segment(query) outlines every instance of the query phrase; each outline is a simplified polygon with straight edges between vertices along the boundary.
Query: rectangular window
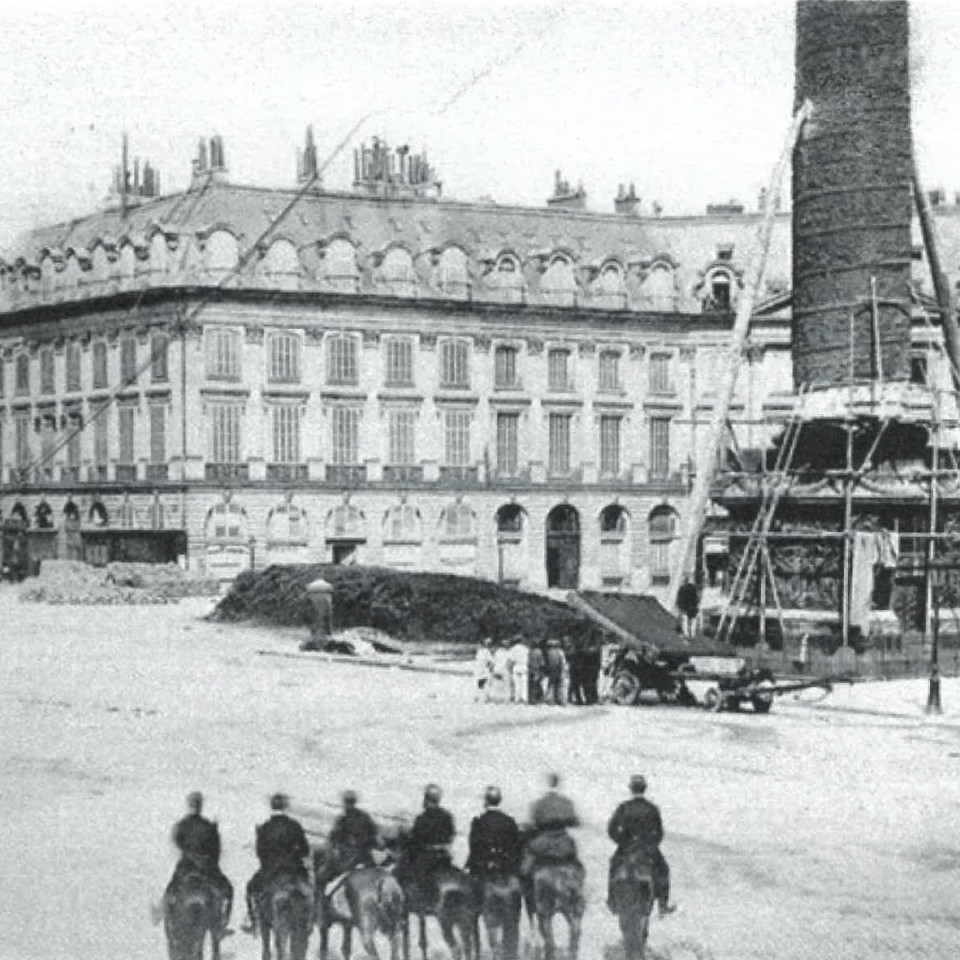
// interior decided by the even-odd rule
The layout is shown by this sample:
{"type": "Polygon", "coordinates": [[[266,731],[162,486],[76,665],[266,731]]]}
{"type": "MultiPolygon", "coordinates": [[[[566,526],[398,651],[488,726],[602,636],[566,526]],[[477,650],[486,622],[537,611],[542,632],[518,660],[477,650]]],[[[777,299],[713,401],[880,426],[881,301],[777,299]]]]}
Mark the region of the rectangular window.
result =
{"type": "Polygon", "coordinates": [[[208,379],[235,380],[240,379],[240,341],[238,331],[213,328],[206,331],[206,374],[208,379]]]}
{"type": "Polygon", "coordinates": [[[45,348],[40,353],[40,392],[46,394],[55,393],[55,358],[53,348],[45,348]]]}
{"type": "Polygon", "coordinates": [[[81,382],[81,357],[82,353],[81,346],[76,343],[68,343],[66,347],[65,356],[65,365],[66,369],[65,373],[66,387],[66,392],[77,392],[82,389],[81,382]]]}
{"type": "Polygon", "coordinates": [[[359,465],[359,429],[360,409],[352,407],[336,406],[332,408],[332,416],[331,459],[333,464],[340,465],[359,465]]]}
{"type": "Polygon", "coordinates": [[[568,474],[570,470],[570,452],[571,414],[549,414],[549,469],[552,474],[568,474]]]}
{"type": "Polygon", "coordinates": [[[109,459],[108,436],[108,429],[109,409],[99,414],[94,421],[94,464],[98,467],[106,468],[109,459]]]}
{"type": "Polygon", "coordinates": [[[650,443],[650,479],[665,479],[669,476],[670,454],[670,418],[653,417],[649,420],[650,443]]]}
{"type": "Polygon", "coordinates": [[[155,464],[164,463],[166,459],[166,408],[163,404],[150,404],[150,461],[155,464]]]}
{"type": "Polygon", "coordinates": [[[41,456],[40,469],[45,477],[51,477],[54,465],[54,450],[57,439],[56,420],[52,416],[43,418],[41,426],[41,456]]]}
{"type": "Polygon", "coordinates": [[[301,415],[299,406],[285,404],[271,406],[271,417],[272,453],[274,463],[287,464],[300,464],[300,423],[301,415]]]}
{"type": "Polygon", "coordinates": [[[414,410],[400,409],[389,410],[389,439],[388,464],[397,466],[406,465],[413,465],[415,461],[415,432],[416,414],[414,410]]]}
{"type": "Polygon", "coordinates": [[[495,351],[495,387],[499,389],[506,389],[515,388],[519,386],[517,357],[518,359],[518,349],[511,346],[498,346],[495,351]]]}
{"type": "Polygon", "coordinates": [[[605,476],[617,476],[620,472],[620,417],[614,416],[600,416],[600,466],[601,474],[605,476]]]}
{"type": "Polygon", "coordinates": [[[651,354],[649,370],[650,380],[650,389],[651,393],[665,394],[674,392],[671,371],[671,354],[651,354]]]}
{"type": "Polygon", "coordinates": [[[617,391],[621,390],[620,375],[620,354],[610,351],[600,353],[599,360],[599,389],[603,391],[617,391]]]}
{"type": "Polygon", "coordinates": [[[357,384],[359,379],[357,340],[353,337],[337,336],[327,340],[328,374],[328,382],[332,384],[357,384]]]}
{"type": "Polygon", "coordinates": [[[664,585],[669,583],[670,571],[670,541],[652,541],[649,545],[649,564],[652,583],[656,585],[664,585]]]}
{"type": "Polygon", "coordinates": [[[513,413],[498,413],[497,418],[497,470],[499,475],[509,477],[517,475],[519,466],[518,450],[519,424],[519,414],[513,413]]]}
{"type": "Polygon", "coordinates": [[[300,355],[300,345],[299,338],[292,334],[274,334],[269,337],[269,358],[268,379],[273,382],[290,383],[298,383],[301,378],[300,355]]]}
{"type": "Polygon", "coordinates": [[[445,433],[445,465],[449,467],[461,467],[470,465],[470,436],[471,412],[465,411],[446,410],[444,419],[445,433]]]}
{"type": "Polygon", "coordinates": [[[389,339],[386,343],[386,377],[385,382],[387,386],[410,386],[414,384],[413,369],[413,342],[408,339],[389,339]]]}
{"type": "Polygon", "coordinates": [[[1,353],[0,356],[0,397],[5,396],[5,363],[1,353]]]}
{"type": "Polygon", "coordinates": [[[169,339],[165,333],[156,333],[151,338],[151,382],[166,382],[168,378],[168,357],[169,339]]]}
{"type": "Polygon", "coordinates": [[[241,437],[240,433],[242,408],[238,403],[221,403],[209,405],[210,441],[210,462],[222,464],[241,462],[241,437]]]}
{"type": "Polygon", "coordinates": [[[16,383],[15,388],[17,396],[25,396],[30,394],[30,359],[28,353],[20,353],[16,359],[16,383]]]}
{"type": "Polygon", "coordinates": [[[136,408],[130,406],[119,406],[118,411],[118,463],[128,465],[135,463],[134,448],[134,437],[136,408]]]}
{"type": "Polygon", "coordinates": [[[106,389],[108,385],[108,363],[107,344],[102,341],[95,341],[92,348],[93,366],[93,389],[106,389]]]}
{"type": "Polygon", "coordinates": [[[440,383],[442,387],[468,388],[470,384],[469,367],[469,353],[467,344],[462,341],[447,340],[441,343],[440,362],[440,383]]]}
{"type": "Polygon", "coordinates": [[[68,419],[68,437],[66,446],[67,460],[67,466],[71,468],[79,468],[81,459],[81,454],[82,420],[79,414],[71,414],[68,419]]]}
{"type": "Polygon", "coordinates": [[[120,372],[122,384],[134,384],[137,379],[137,346],[136,339],[132,337],[121,338],[120,347],[120,364],[121,368],[120,372]]]}
{"type": "Polygon", "coordinates": [[[569,366],[570,354],[568,350],[558,349],[549,351],[548,358],[548,383],[550,391],[566,391],[571,389],[569,373],[569,366]]]}
{"type": "Polygon", "coordinates": [[[15,416],[15,464],[18,469],[24,469],[29,465],[31,460],[30,437],[31,422],[29,415],[19,415],[15,416]]]}

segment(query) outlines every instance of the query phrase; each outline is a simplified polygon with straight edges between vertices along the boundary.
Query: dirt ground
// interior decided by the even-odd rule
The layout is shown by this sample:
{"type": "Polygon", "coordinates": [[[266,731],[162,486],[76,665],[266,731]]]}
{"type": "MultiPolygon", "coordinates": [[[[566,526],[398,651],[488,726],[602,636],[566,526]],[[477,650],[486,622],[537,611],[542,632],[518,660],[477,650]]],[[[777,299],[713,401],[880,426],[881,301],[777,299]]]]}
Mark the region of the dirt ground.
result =
{"type": "MultiPolygon", "coordinates": [[[[945,682],[946,717],[928,721],[916,703],[917,690],[900,686],[842,691],[816,705],[782,697],[770,715],[716,714],[681,708],[563,708],[476,704],[469,675],[420,673],[258,653],[296,651],[296,634],[202,622],[211,601],[193,600],[165,607],[53,607],[20,603],[13,587],[0,588],[0,824],[0,958],[126,960],[166,956],[162,928],[151,925],[148,906],[159,896],[176,859],[168,835],[189,790],[201,788],[224,836],[224,869],[239,891],[255,868],[253,826],[267,815],[268,794],[283,788],[297,806],[331,814],[342,789],[352,785],[373,814],[416,814],[424,783],[438,781],[460,830],[456,854],[465,857],[465,835],[486,783],[502,785],[505,810],[523,819],[549,771],[558,770],[585,823],[576,836],[588,870],[583,959],[619,957],[617,924],[603,907],[606,864],[611,848],[604,827],[632,772],[645,772],[664,817],[679,914],[653,924],[649,954],[656,960],[767,960],[949,958],[960,940],[960,837],[960,684],[945,682]]],[[[239,932],[224,945],[236,960],[259,957],[258,943],[239,932]]]]}

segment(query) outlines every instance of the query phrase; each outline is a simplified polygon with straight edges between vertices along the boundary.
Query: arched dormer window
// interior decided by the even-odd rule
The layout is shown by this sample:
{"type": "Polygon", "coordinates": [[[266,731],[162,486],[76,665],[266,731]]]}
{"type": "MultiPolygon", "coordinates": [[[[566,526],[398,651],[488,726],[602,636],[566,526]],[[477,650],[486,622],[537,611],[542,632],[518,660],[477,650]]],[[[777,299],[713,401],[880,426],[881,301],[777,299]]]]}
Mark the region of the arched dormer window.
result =
{"type": "Polygon", "coordinates": [[[223,275],[236,268],[239,261],[239,248],[237,240],[229,231],[217,229],[207,238],[204,251],[206,268],[210,272],[217,275],[223,275]]]}
{"type": "Polygon", "coordinates": [[[701,287],[701,304],[704,312],[729,312],[735,309],[736,299],[736,279],[732,270],[721,267],[716,267],[707,272],[701,287]]]}
{"type": "Polygon", "coordinates": [[[618,262],[610,260],[604,263],[597,274],[591,288],[592,299],[596,305],[610,309],[624,308],[627,300],[624,279],[624,271],[618,262]]]}
{"type": "Polygon", "coordinates": [[[508,252],[503,252],[497,258],[492,269],[485,278],[485,285],[492,298],[501,302],[515,303],[523,302],[524,296],[524,278],[520,262],[515,254],[508,252]]]}
{"type": "Polygon", "coordinates": [[[276,239],[270,246],[264,255],[261,264],[261,270],[270,278],[271,282],[282,289],[298,289],[301,270],[301,265],[296,247],[291,241],[283,239],[276,239]]]}
{"type": "Polygon", "coordinates": [[[438,289],[448,297],[456,299],[467,299],[470,292],[470,281],[466,254],[462,249],[456,246],[450,246],[443,250],[439,257],[436,270],[436,282],[438,289]]]}
{"type": "Polygon", "coordinates": [[[377,276],[377,282],[390,293],[400,296],[414,296],[416,292],[416,276],[411,255],[405,248],[398,246],[392,246],[384,253],[377,276]]]}
{"type": "Polygon", "coordinates": [[[350,241],[342,237],[335,237],[321,249],[320,276],[332,289],[343,292],[357,292],[359,285],[359,274],[355,248],[350,241]]]}
{"type": "Polygon", "coordinates": [[[572,261],[565,255],[557,254],[552,258],[541,279],[540,286],[540,293],[544,302],[555,305],[564,306],[573,306],[576,302],[577,285],[572,261]]]}
{"type": "Polygon", "coordinates": [[[677,302],[675,281],[676,275],[674,267],[669,263],[663,260],[652,263],[641,286],[641,300],[644,309],[660,312],[668,312],[676,310],[677,302]]]}

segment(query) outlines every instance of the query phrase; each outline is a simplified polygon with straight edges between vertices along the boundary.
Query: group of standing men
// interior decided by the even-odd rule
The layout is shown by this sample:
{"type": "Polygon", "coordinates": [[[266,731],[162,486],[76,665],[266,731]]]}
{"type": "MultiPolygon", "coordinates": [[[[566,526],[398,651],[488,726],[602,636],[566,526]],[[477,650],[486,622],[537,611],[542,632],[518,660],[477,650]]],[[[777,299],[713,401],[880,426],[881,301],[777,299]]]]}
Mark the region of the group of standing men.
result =
{"type": "Polygon", "coordinates": [[[477,649],[474,672],[478,700],[503,702],[589,705],[599,703],[599,681],[602,663],[602,648],[597,640],[578,645],[569,637],[545,639],[541,644],[528,643],[521,634],[511,639],[486,639],[477,649]]]}
{"type": "MultiPolygon", "coordinates": [[[[548,791],[531,807],[530,830],[525,839],[516,821],[499,809],[502,797],[499,787],[489,786],[484,793],[484,812],[471,822],[466,872],[476,879],[529,874],[541,864],[571,863],[580,865],[576,844],[567,831],[581,824],[572,801],[559,792],[560,777],[552,773],[548,778],[548,791]]],[[[632,858],[641,857],[651,868],[654,895],[663,917],[676,909],[669,903],[670,885],[669,869],[659,847],[664,835],[659,809],[645,797],[646,778],[636,775],[630,779],[631,798],[617,806],[608,824],[608,836],[617,845],[609,866],[608,905],[613,911],[612,888],[619,871],[632,858]]],[[[256,828],[256,853],[261,865],[246,887],[248,916],[243,930],[257,932],[260,895],[280,872],[309,881],[306,860],[311,852],[302,825],[286,813],[290,801],[282,793],[271,797],[271,817],[256,828]]],[[[413,885],[429,898],[436,871],[453,863],[449,850],[456,834],[454,818],[441,804],[442,790],[432,783],[424,791],[422,812],[414,820],[405,854],[397,865],[396,876],[403,886],[413,885]]],[[[210,880],[220,895],[222,935],[227,935],[234,890],[219,866],[221,848],[218,824],[202,816],[203,796],[196,791],[187,798],[189,814],[176,825],[172,837],[181,854],[165,896],[171,897],[188,874],[199,873],[210,880]]],[[[339,851],[335,873],[314,878],[322,886],[342,870],[374,865],[373,850],[382,847],[381,835],[372,817],[357,806],[357,794],[350,789],[343,794],[343,812],[330,832],[329,843],[339,851]]]]}

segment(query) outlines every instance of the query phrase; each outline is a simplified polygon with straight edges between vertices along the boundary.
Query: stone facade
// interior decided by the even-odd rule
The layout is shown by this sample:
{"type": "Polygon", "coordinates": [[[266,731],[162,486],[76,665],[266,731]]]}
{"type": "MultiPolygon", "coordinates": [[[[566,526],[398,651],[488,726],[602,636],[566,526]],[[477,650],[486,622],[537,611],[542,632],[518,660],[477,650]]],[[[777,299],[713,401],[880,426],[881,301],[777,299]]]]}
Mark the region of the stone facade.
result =
{"type": "MultiPolygon", "coordinates": [[[[414,198],[307,192],[275,227],[270,226],[294,195],[200,180],[187,192],[96,214],[24,237],[21,253],[0,262],[0,510],[35,521],[44,504],[53,520],[76,508],[83,523],[175,527],[188,531],[190,564],[226,576],[254,562],[328,560],[477,574],[537,589],[580,587],[655,591],[663,584],[684,510],[696,445],[704,437],[719,379],[729,363],[727,341],[758,216],[728,210],[697,218],[644,218],[629,204],[615,216],[560,209],[522,209],[414,198]]],[[[739,448],[764,447],[792,408],[789,314],[789,216],[779,214],[765,289],[731,409],[732,430],[739,448]]],[[[917,318],[918,349],[939,335],[917,318]]]]}

